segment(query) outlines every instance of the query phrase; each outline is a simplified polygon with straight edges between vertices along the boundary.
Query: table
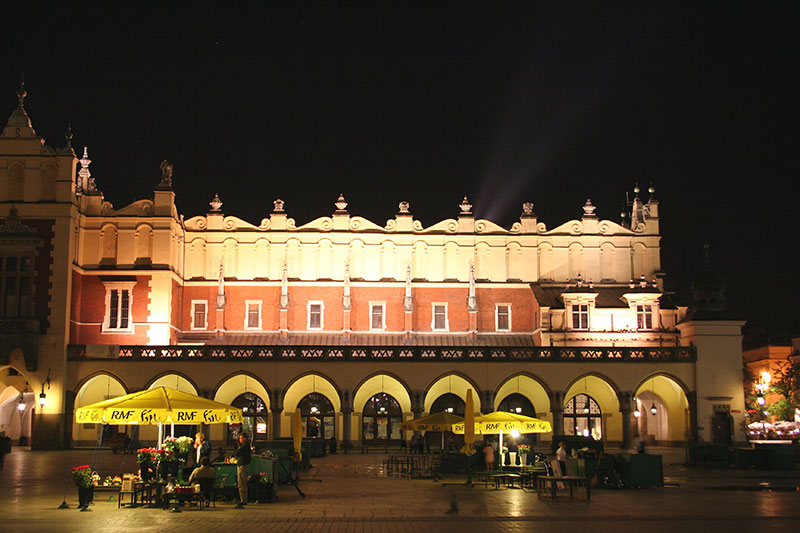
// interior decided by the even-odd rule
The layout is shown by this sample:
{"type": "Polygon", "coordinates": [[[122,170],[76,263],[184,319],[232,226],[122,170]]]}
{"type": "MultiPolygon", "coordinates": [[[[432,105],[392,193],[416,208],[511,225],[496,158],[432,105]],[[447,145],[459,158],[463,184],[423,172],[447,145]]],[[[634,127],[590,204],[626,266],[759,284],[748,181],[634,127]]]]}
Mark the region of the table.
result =
{"type": "Polygon", "coordinates": [[[537,479],[537,494],[539,499],[556,501],[557,497],[558,484],[562,483],[568,486],[569,492],[569,499],[579,501],[590,501],[590,496],[589,479],[575,476],[539,476],[537,479]]]}
{"type": "Polygon", "coordinates": [[[170,505],[174,501],[178,503],[187,502],[197,502],[198,506],[198,509],[202,510],[204,498],[203,492],[179,492],[175,491],[164,493],[164,496],[167,496],[166,502],[166,506],[170,505]]]}
{"type": "Polygon", "coordinates": [[[93,490],[95,494],[99,492],[107,492],[111,493],[107,501],[112,502],[117,501],[119,497],[119,493],[121,489],[121,485],[102,485],[98,486],[94,486],[93,490]],[[117,496],[117,499],[114,499],[114,492],[117,496]]]}
{"type": "Polygon", "coordinates": [[[510,488],[514,488],[515,482],[519,484],[519,488],[522,488],[523,478],[520,474],[504,472],[499,472],[497,473],[488,475],[487,478],[493,480],[495,485],[495,489],[500,489],[501,484],[505,483],[506,487],[510,488]]]}

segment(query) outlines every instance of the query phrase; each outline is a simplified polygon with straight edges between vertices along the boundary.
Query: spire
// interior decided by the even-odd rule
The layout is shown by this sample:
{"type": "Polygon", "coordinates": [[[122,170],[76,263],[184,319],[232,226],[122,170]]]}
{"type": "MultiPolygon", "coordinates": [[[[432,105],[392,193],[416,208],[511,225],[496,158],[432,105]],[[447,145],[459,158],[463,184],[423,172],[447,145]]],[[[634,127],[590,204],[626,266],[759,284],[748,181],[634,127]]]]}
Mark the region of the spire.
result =
{"type": "Polygon", "coordinates": [[[216,297],[216,310],[224,310],[226,303],[226,298],[224,286],[224,265],[220,263],[219,271],[218,284],[218,289],[216,297]]]}
{"type": "Polygon", "coordinates": [[[88,155],[88,147],[84,147],[84,152],[82,157],[79,161],[81,168],[78,173],[78,182],[76,185],[76,193],[79,194],[81,193],[89,195],[96,195],[101,194],[97,189],[94,179],[91,175],[89,168],[89,166],[92,162],[88,155]]]}
{"type": "Polygon", "coordinates": [[[280,297],[280,309],[286,310],[289,306],[288,283],[288,267],[285,259],[282,268],[281,294],[280,297]]]}
{"type": "Polygon", "coordinates": [[[65,134],[65,138],[66,142],[65,148],[70,149],[72,149],[72,145],[73,133],[71,126],[71,120],[68,124],[67,130],[65,134]]]}
{"type": "Polygon", "coordinates": [[[16,92],[18,103],[17,107],[12,111],[2,135],[3,137],[22,138],[27,138],[36,137],[36,134],[32,127],[31,121],[24,107],[24,101],[27,95],[25,87],[24,75],[16,92]]]}
{"type": "Polygon", "coordinates": [[[477,310],[476,285],[475,280],[475,268],[474,263],[470,263],[469,291],[468,300],[468,311],[472,312],[476,312],[477,310]]]}
{"type": "Polygon", "coordinates": [[[348,311],[352,309],[352,300],[350,290],[350,275],[349,260],[345,262],[344,269],[344,283],[343,306],[343,310],[348,311]]]}
{"type": "Polygon", "coordinates": [[[406,268],[405,292],[404,297],[404,312],[411,312],[413,309],[413,300],[411,283],[412,279],[412,271],[411,266],[409,263],[406,268]]]}

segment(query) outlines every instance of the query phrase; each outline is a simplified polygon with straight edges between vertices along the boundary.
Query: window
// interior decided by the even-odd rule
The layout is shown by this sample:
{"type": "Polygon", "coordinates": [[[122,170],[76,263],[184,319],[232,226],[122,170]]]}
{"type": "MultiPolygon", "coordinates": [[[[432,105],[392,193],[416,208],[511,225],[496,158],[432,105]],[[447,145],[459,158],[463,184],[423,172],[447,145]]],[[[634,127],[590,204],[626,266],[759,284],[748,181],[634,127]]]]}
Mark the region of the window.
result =
{"type": "Polygon", "coordinates": [[[653,305],[636,305],[637,319],[637,328],[640,330],[653,330],[653,305]]]}
{"type": "Polygon", "coordinates": [[[511,306],[508,304],[496,304],[496,331],[511,331],[511,306]]]}
{"type": "Polygon", "coordinates": [[[0,300],[0,316],[7,317],[24,317],[31,316],[33,312],[32,303],[33,277],[34,273],[32,256],[0,256],[0,292],[2,296],[0,300]]]}
{"type": "Polygon", "coordinates": [[[261,301],[246,301],[246,316],[245,329],[261,329],[261,301]]]}
{"type": "Polygon", "coordinates": [[[385,330],[385,303],[370,303],[370,330],[385,330]]]}
{"type": "Polygon", "coordinates": [[[432,324],[431,326],[433,330],[446,331],[449,329],[447,312],[447,304],[440,304],[434,303],[432,306],[432,324]]]}
{"type": "Polygon", "coordinates": [[[106,314],[103,327],[103,331],[116,332],[133,332],[133,324],[131,315],[132,303],[132,293],[135,281],[129,282],[105,282],[106,292],[106,314]]]}
{"type": "Polygon", "coordinates": [[[204,301],[192,300],[192,316],[191,329],[207,329],[207,301],[203,300],[204,301]]]}
{"type": "Polygon", "coordinates": [[[602,413],[598,404],[592,397],[585,394],[578,394],[566,402],[563,412],[564,435],[592,436],[595,440],[601,440],[603,435],[602,426],[602,413]]]}
{"type": "Polygon", "coordinates": [[[323,320],[324,306],[322,302],[310,302],[307,304],[308,314],[308,329],[323,329],[323,320]]]}
{"type": "Polygon", "coordinates": [[[576,304],[571,306],[572,308],[572,329],[579,330],[585,330],[589,329],[589,308],[588,304],[576,304]]]}

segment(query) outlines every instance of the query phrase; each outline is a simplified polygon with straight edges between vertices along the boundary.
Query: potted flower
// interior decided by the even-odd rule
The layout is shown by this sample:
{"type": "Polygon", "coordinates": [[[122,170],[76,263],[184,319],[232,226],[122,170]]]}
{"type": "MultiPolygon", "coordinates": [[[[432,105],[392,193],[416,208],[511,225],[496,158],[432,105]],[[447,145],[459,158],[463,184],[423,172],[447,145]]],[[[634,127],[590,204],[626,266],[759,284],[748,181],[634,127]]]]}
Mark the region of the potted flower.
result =
{"type": "Polygon", "coordinates": [[[527,465],[527,456],[530,451],[530,446],[525,444],[521,444],[517,447],[519,455],[521,467],[527,465]]]}
{"type": "Polygon", "coordinates": [[[82,465],[72,468],[72,474],[73,480],[79,491],[79,509],[86,509],[93,498],[93,484],[91,467],[88,465],[82,465]]]}
{"type": "Polygon", "coordinates": [[[274,501],[274,489],[268,473],[264,472],[260,472],[258,475],[258,494],[257,498],[259,503],[269,503],[274,501]]]}
{"type": "Polygon", "coordinates": [[[500,449],[500,463],[501,465],[505,465],[505,459],[506,455],[510,452],[507,446],[502,446],[500,449]]]}

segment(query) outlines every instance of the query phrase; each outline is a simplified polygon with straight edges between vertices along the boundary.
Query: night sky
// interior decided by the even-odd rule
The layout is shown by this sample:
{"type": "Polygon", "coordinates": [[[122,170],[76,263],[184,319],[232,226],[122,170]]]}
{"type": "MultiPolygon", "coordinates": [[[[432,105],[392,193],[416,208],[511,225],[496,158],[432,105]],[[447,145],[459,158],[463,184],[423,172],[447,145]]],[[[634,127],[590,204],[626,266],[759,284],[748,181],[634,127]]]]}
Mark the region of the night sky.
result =
{"type": "Polygon", "coordinates": [[[52,146],[62,146],[67,122],[72,123],[76,153],[89,146],[92,173],[106,198],[117,207],[151,195],[160,178],[159,161],[172,161],[179,211],[189,217],[206,212],[213,193],[220,193],[224,211],[256,224],[272,210],[272,200],[280,196],[298,225],[332,213],[338,193],[346,195],[350,213],[384,224],[403,199],[425,225],[456,216],[462,196],[468,195],[477,214],[507,227],[520,216],[522,201],[533,200],[538,217],[551,228],[581,215],[581,206],[590,196],[601,217],[617,221],[626,196],[637,180],[644,191],[652,181],[661,204],[663,268],[678,300],[688,302],[690,277],[702,266],[703,242],[710,243],[712,263],[728,282],[728,306],[753,325],[748,334],[800,335],[796,272],[797,227],[798,31],[798,3],[723,3],[677,6],[672,3],[436,3],[309,3],[165,6],[145,2],[109,7],[102,4],[7,2],[1,12],[0,113],[11,113],[22,73],[28,90],[27,109],[36,130],[52,146]]]}

